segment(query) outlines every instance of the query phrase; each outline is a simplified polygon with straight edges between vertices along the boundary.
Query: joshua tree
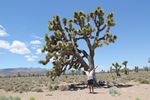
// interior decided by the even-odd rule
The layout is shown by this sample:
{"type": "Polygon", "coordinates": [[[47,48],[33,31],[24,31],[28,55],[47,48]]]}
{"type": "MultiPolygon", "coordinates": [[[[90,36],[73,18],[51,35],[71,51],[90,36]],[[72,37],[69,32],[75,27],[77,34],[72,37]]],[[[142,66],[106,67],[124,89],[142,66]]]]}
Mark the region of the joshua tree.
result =
{"type": "Polygon", "coordinates": [[[139,67],[137,66],[135,66],[135,72],[138,72],[139,71],[139,67]]]}
{"type": "MultiPolygon", "coordinates": [[[[147,67],[143,69],[145,69],[145,71],[149,71],[149,68],[147,67]]],[[[150,63],[150,57],[148,60],[148,63],[150,63]]]]}
{"type": "Polygon", "coordinates": [[[114,66],[116,75],[118,76],[122,76],[120,74],[121,65],[120,65],[117,63],[113,63],[112,66],[114,66]]]}
{"type": "Polygon", "coordinates": [[[144,71],[149,71],[149,69],[146,65],[144,68],[144,71]]]}
{"type": "Polygon", "coordinates": [[[94,68],[94,63],[95,49],[102,46],[107,45],[110,43],[114,43],[117,37],[109,32],[111,27],[115,26],[115,22],[113,18],[113,13],[109,13],[106,18],[106,21],[104,18],[104,12],[101,7],[98,7],[97,9],[92,12],[88,14],[86,14],[82,11],[80,11],[74,12],[74,15],[72,19],[63,18],[62,21],[59,16],[54,16],[51,21],[48,22],[48,26],[49,30],[54,34],[49,35],[45,33],[45,39],[46,43],[43,48],[42,51],[43,53],[47,52],[46,57],[45,55],[45,60],[39,61],[39,63],[41,63],[45,65],[53,59],[53,68],[51,72],[49,73],[52,79],[53,79],[57,76],[61,75],[61,73],[72,68],[78,69],[82,67],[86,70],[89,68],[94,68]],[[81,44],[84,42],[85,43],[88,49],[82,48],[81,44]]]}
{"type": "Polygon", "coordinates": [[[148,63],[150,63],[150,57],[148,60],[148,63]]]}
{"type": "Polygon", "coordinates": [[[125,66],[124,68],[124,72],[127,76],[129,73],[129,68],[128,70],[127,65],[128,61],[125,61],[121,64],[125,66]]]}
{"type": "Polygon", "coordinates": [[[114,72],[113,71],[112,66],[110,66],[110,73],[114,72]]]}

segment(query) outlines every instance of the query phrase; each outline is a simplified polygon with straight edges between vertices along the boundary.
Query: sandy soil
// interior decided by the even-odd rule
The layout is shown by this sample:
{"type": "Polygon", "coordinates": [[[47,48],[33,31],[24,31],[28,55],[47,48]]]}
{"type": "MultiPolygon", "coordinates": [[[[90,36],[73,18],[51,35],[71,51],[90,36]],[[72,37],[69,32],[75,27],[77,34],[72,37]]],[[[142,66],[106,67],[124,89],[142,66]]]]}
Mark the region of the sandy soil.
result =
{"type": "Polygon", "coordinates": [[[124,87],[117,89],[120,91],[120,95],[116,96],[113,96],[109,94],[110,88],[104,89],[106,88],[95,88],[95,94],[89,94],[87,88],[82,90],[72,91],[58,91],[60,90],[49,92],[44,92],[38,93],[34,92],[20,93],[6,92],[2,90],[0,90],[0,96],[18,96],[22,99],[20,100],[30,100],[31,95],[32,96],[36,98],[36,100],[137,100],[138,97],[140,100],[150,100],[150,85],[148,84],[142,84],[132,83],[133,86],[129,87],[124,87]]]}

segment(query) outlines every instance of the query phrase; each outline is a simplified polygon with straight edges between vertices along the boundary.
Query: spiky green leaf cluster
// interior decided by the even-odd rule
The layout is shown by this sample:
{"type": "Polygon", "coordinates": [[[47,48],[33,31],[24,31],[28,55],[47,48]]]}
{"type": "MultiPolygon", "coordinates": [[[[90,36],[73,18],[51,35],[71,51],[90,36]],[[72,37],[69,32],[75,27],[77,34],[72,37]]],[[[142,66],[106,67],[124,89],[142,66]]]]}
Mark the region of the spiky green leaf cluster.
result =
{"type": "Polygon", "coordinates": [[[124,61],[122,64],[125,66],[127,66],[128,61],[124,61]]]}
{"type": "Polygon", "coordinates": [[[108,26],[114,26],[115,24],[115,22],[113,18],[113,13],[109,13],[107,16],[107,18],[106,22],[108,26]]]}

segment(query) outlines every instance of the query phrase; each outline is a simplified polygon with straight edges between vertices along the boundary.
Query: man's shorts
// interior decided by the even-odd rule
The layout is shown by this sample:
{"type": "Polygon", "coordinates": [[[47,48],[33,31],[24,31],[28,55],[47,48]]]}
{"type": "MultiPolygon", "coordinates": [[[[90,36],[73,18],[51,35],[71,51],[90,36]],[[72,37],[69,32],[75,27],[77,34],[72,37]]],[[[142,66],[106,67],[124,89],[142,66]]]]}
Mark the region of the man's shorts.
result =
{"type": "Polygon", "coordinates": [[[93,79],[91,79],[87,81],[88,83],[88,85],[93,85],[93,79]]]}

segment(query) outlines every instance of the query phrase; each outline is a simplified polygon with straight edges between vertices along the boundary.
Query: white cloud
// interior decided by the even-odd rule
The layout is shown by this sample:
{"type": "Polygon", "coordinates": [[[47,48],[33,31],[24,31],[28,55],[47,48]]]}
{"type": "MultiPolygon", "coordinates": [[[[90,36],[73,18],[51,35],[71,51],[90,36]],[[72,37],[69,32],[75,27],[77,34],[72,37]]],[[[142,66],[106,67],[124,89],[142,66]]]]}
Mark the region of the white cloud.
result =
{"type": "Polygon", "coordinates": [[[41,49],[37,49],[36,52],[36,54],[42,54],[41,49]]]}
{"type": "Polygon", "coordinates": [[[23,57],[25,57],[28,61],[35,61],[36,58],[39,58],[37,56],[27,55],[23,57]]]}
{"type": "Polygon", "coordinates": [[[9,42],[4,40],[0,40],[0,48],[7,49],[11,48],[10,47],[10,43],[9,42]]]}
{"type": "Polygon", "coordinates": [[[8,34],[5,29],[1,24],[0,27],[0,37],[3,37],[8,35],[8,34]]]}
{"type": "Polygon", "coordinates": [[[35,45],[40,45],[41,43],[41,41],[37,40],[32,40],[30,43],[30,44],[35,45]]]}
{"type": "Polygon", "coordinates": [[[8,41],[2,40],[0,40],[0,48],[4,49],[8,49],[11,53],[20,54],[22,55],[30,53],[30,51],[25,44],[25,43],[22,42],[17,40],[13,41],[11,45],[8,41]]]}
{"type": "Polygon", "coordinates": [[[20,41],[17,40],[13,41],[12,45],[10,47],[9,51],[16,54],[22,54],[20,55],[29,54],[31,51],[26,47],[25,43],[24,43],[20,41]]]}
{"type": "Polygon", "coordinates": [[[37,50],[35,49],[40,48],[40,45],[33,45],[32,44],[31,49],[37,50]]]}
{"type": "Polygon", "coordinates": [[[42,43],[40,42],[42,41],[37,40],[34,40],[30,41],[31,46],[32,44],[31,48],[35,50],[36,49],[40,48],[42,43]]]}
{"type": "Polygon", "coordinates": [[[34,35],[33,37],[36,39],[44,40],[43,39],[45,38],[38,36],[34,35]]]}

